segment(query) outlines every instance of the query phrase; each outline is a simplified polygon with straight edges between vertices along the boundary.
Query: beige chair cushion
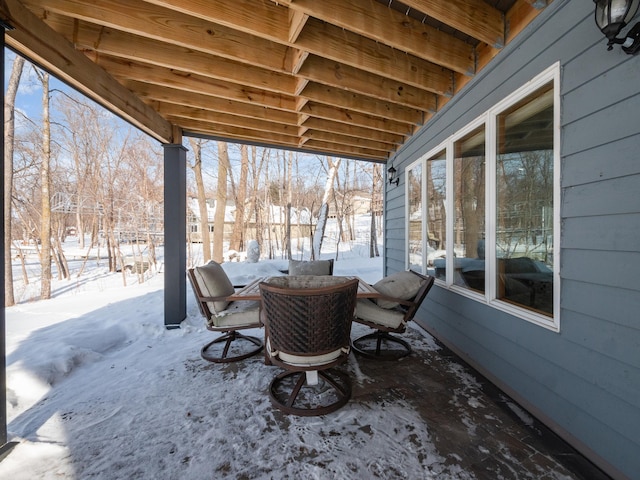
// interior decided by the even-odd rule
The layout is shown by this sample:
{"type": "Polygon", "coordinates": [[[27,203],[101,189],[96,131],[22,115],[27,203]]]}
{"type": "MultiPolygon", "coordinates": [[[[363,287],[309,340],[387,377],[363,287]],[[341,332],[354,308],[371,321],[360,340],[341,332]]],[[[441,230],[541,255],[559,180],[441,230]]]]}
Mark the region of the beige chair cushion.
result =
{"type": "Polygon", "coordinates": [[[339,285],[350,281],[350,279],[345,277],[325,275],[288,275],[290,276],[274,277],[268,279],[267,283],[270,285],[285,288],[297,289],[316,288],[321,288],[339,285]]]}
{"type": "Polygon", "coordinates": [[[210,326],[221,328],[234,327],[245,327],[253,325],[257,328],[261,326],[260,321],[260,301],[237,301],[229,303],[226,309],[212,315],[208,322],[210,326]]]}
{"type": "MultiPolygon", "coordinates": [[[[231,282],[220,264],[212,261],[204,265],[194,268],[195,278],[201,291],[203,296],[208,297],[216,297],[227,296],[233,294],[235,290],[231,282]]],[[[227,308],[229,302],[222,300],[213,302],[206,302],[212,313],[221,312],[227,308]]]]}
{"type": "MultiPolygon", "coordinates": [[[[408,271],[403,271],[388,276],[373,285],[374,289],[385,296],[396,298],[403,300],[410,300],[414,298],[418,292],[422,284],[422,279],[418,276],[408,271]]],[[[377,305],[383,308],[390,309],[397,307],[399,303],[384,299],[377,299],[377,305]]]]}
{"type": "Polygon", "coordinates": [[[288,271],[289,275],[331,275],[331,265],[329,260],[303,261],[289,260],[289,264],[288,271]]]}
{"type": "Polygon", "coordinates": [[[330,363],[337,359],[342,353],[348,354],[350,349],[351,348],[340,348],[334,351],[325,354],[317,355],[297,355],[285,353],[277,350],[272,349],[269,339],[267,338],[266,346],[269,357],[274,357],[285,363],[295,366],[322,366],[330,363]]]}
{"type": "Polygon", "coordinates": [[[369,299],[362,299],[357,301],[356,308],[356,317],[363,320],[384,326],[393,329],[397,329],[400,325],[404,323],[404,313],[400,311],[381,307],[369,299]]]}

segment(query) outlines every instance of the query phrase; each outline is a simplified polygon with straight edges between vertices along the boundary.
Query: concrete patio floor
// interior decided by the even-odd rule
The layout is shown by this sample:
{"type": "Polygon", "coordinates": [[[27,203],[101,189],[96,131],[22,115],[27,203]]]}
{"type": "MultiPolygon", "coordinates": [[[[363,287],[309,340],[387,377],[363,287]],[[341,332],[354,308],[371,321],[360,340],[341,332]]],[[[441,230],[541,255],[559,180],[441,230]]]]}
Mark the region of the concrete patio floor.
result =
{"type": "MultiPolygon", "coordinates": [[[[558,479],[605,480],[610,478],[546,427],[539,422],[507,396],[466,364],[455,354],[429,337],[441,348],[414,351],[410,356],[396,362],[378,361],[358,357],[344,368],[354,377],[354,364],[357,364],[355,377],[368,378],[366,382],[353,381],[352,404],[388,406],[398,402],[411,405],[428,427],[429,435],[439,454],[462,469],[461,478],[495,479],[528,479],[545,480],[558,479]]],[[[413,327],[405,335],[415,345],[421,341],[425,333],[413,327]]],[[[287,416],[274,410],[274,416],[281,428],[286,428],[287,416]]],[[[379,478],[404,478],[390,467],[379,478]]],[[[422,478],[439,478],[430,471],[422,478]]]]}

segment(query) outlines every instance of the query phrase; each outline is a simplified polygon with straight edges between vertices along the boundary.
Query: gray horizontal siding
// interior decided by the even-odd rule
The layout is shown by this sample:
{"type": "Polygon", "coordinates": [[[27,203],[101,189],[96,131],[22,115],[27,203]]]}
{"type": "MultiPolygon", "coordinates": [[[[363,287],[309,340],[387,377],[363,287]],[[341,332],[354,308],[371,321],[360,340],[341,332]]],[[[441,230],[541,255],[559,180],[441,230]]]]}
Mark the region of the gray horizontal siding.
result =
{"type": "Polygon", "coordinates": [[[588,150],[570,154],[563,154],[562,175],[562,187],[569,187],[638,173],[638,157],[640,142],[640,133],[635,135],[617,140],[612,140],[605,144],[594,147],[588,150]],[[616,152],[613,156],[611,151],[616,152]]]}
{"type": "Polygon", "coordinates": [[[562,247],[568,249],[603,250],[621,252],[637,252],[639,242],[637,225],[640,225],[640,213],[617,214],[621,212],[614,212],[609,214],[604,213],[596,216],[574,217],[565,218],[563,224],[562,247]],[[598,235],[593,234],[598,231],[598,235]]]}
{"type": "MultiPolygon", "coordinates": [[[[562,307],[564,315],[569,311],[585,317],[595,317],[603,322],[602,329],[606,329],[606,321],[634,329],[638,329],[638,318],[640,310],[640,296],[637,289],[625,288],[585,282],[581,279],[574,280],[568,279],[563,279],[562,307]]],[[[598,335],[583,335],[575,334],[574,338],[578,341],[591,342],[600,341],[604,338],[602,334],[598,335]]],[[[629,359],[637,361],[640,357],[640,352],[636,355],[628,355],[629,359]]],[[[562,330],[568,329],[572,325],[563,321],[562,330]]],[[[636,333],[631,337],[638,341],[638,334],[636,333]]],[[[574,328],[581,330],[579,322],[574,328]]]]}
{"type": "MultiPolygon", "coordinates": [[[[587,184],[569,187],[564,189],[563,209],[562,214],[563,218],[585,216],[596,216],[620,214],[634,214],[640,211],[640,193],[637,188],[640,183],[640,172],[639,174],[615,178],[587,184]]],[[[637,161],[640,163],[640,156],[637,161]]]]}
{"type": "MultiPolygon", "coordinates": [[[[637,280],[640,264],[640,252],[628,252],[624,253],[608,251],[593,251],[565,249],[562,253],[562,263],[561,270],[563,279],[565,278],[599,285],[640,291],[640,285],[637,280]]],[[[612,306],[611,315],[615,310],[616,306],[612,306]]],[[[602,297],[602,301],[609,303],[607,299],[602,297]]]]}
{"type": "Polygon", "coordinates": [[[416,318],[418,322],[429,328],[510,393],[614,475],[635,478],[640,468],[640,346],[640,164],[640,56],[629,57],[616,48],[611,52],[606,51],[606,41],[593,22],[593,2],[554,1],[515,43],[506,47],[489,69],[484,70],[396,155],[392,162],[401,175],[401,186],[387,189],[385,246],[387,273],[405,268],[404,168],[432,149],[556,61],[561,61],[561,267],[561,310],[560,333],[553,332],[437,286],[432,290],[416,318]]]}

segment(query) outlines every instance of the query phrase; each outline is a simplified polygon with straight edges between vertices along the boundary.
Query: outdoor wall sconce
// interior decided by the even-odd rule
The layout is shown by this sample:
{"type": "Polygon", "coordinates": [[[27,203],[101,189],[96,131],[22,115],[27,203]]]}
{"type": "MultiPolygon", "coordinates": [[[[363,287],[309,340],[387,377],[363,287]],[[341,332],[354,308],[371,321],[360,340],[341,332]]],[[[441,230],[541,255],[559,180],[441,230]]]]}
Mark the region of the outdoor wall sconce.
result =
{"type": "Polygon", "coordinates": [[[618,38],[617,36],[620,32],[636,14],[640,5],[640,0],[593,0],[596,4],[595,15],[596,24],[608,39],[608,50],[612,50],[614,44],[620,44],[622,49],[625,53],[633,55],[640,50],[640,22],[636,23],[624,38],[618,38]]]}
{"type": "Polygon", "coordinates": [[[395,169],[392,164],[391,166],[387,171],[387,175],[389,185],[394,184],[397,186],[399,183],[399,177],[396,177],[396,173],[397,173],[396,169],[395,169]]]}

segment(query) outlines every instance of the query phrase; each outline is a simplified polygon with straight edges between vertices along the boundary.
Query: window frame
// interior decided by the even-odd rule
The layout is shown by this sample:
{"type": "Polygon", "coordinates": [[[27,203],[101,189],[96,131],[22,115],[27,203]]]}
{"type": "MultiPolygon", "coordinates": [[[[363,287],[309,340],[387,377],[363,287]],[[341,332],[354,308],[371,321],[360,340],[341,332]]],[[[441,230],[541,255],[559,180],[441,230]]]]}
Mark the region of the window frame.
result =
{"type": "MultiPolygon", "coordinates": [[[[558,61],[549,67],[423,155],[405,168],[405,175],[419,164],[422,169],[422,244],[423,250],[422,267],[423,271],[433,275],[428,266],[428,228],[426,214],[429,208],[426,176],[427,168],[427,161],[443,150],[446,152],[446,256],[445,261],[446,279],[436,278],[435,283],[441,287],[524,320],[556,332],[560,332],[560,241],[561,229],[560,208],[561,200],[560,115],[561,111],[560,96],[560,65],[558,61]],[[496,173],[497,149],[497,129],[496,124],[498,116],[524,98],[551,82],[553,90],[553,245],[553,316],[548,316],[497,298],[497,288],[496,273],[497,266],[496,245],[497,206],[496,173]],[[455,245],[455,200],[454,169],[455,143],[483,125],[485,129],[485,235],[486,242],[485,257],[485,293],[479,292],[454,284],[454,271],[455,259],[453,254],[455,245]]],[[[406,201],[406,259],[407,269],[411,265],[409,257],[409,205],[406,201]]],[[[408,199],[409,186],[404,189],[408,199]]]]}
{"type": "Polygon", "coordinates": [[[411,260],[411,224],[410,220],[411,214],[411,207],[409,202],[410,176],[410,171],[418,167],[421,167],[421,181],[420,185],[421,205],[422,212],[421,221],[422,261],[421,270],[419,273],[427,273],[428,253],[426,249],[425,239],[427,234],[426,229],[426,223],[424,215],[425,210],[424,205],[426,198],[426,184],[424,180],[425,169],[425,165],[421,158],[408,165],[405,169],[405,199],[408,199],[405,203],[405,217],[407,220],[405,223],[406,255],[405,257],[406,269],[412,268],[413,264],[411,260]]]}

